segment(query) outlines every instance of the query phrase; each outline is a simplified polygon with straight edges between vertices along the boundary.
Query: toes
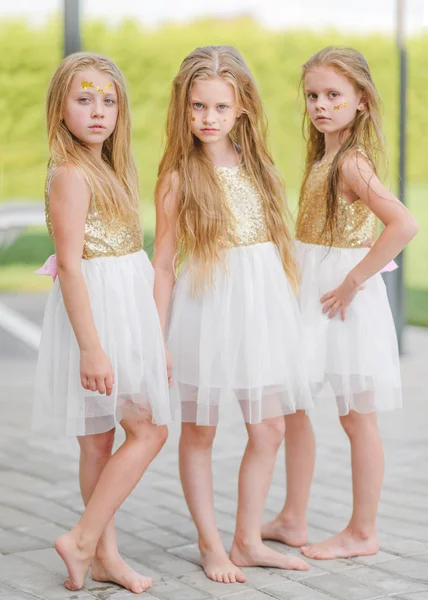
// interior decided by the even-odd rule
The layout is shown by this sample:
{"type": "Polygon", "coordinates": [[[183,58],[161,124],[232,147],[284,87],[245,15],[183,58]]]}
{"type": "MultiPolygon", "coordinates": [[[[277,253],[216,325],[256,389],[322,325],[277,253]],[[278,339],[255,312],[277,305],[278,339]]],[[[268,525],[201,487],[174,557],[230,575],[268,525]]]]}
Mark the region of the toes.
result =
{"type": "Polygon", "coordinates": [[[229,574],[225,573],[224,573],[222,577],[223,577],[223,582],[227,584],[228,583],[230,583],[229,574]]]}
{"type": "Polygon", "coordinates": [[[299,560],[295,562],[295,565],[297,566],[293,567],[297,570],[301,570],[304,571],[309,570],[309,565],[305,562],[301,560],[299,560]]]}
{"type": "Polygon", "coordinates": [[[236,578],[235,573],[231,572],[228,573],[229,581],[231,583],[236,583],[236,578]]]}
{"type": "Polygon", "coordinates": [[[64,582],[64,586],[70,591],[78,591],[80,588],[72,581],[68,579],[64,582]]]}
{"type": "Polygon", "coordinates": [[[140,580],[140,582],[144,589],[142,590],[144,591],[147,589],[152,587],[152,582],[151,578],[149,578],[145,577],[140,580]]]}
{"type": "Polygon", "coordinates": [[[304,553],[302,554],[309,558],[314,558],[314,550],[307,546],[305,546],[301,548],[301,552],[304,553]]]}

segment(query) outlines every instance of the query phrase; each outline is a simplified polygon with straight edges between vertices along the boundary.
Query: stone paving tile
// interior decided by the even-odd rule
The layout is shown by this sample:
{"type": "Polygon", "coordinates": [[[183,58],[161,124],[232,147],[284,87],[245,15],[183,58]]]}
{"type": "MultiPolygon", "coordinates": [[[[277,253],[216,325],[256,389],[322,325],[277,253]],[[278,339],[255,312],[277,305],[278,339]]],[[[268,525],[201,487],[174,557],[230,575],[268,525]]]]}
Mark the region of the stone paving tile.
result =
{"type": "Polygon", "coordinates": [[[384,571],[398,577],[404,577],[419,582],[428,584],[428,566],[425,562],[416,560],[413,558],[401,558],[396,560],[379,564],[374,567],[377,570],[384,571]]]}
{"type": "Polygon", "coordinates": [[[25,549],[37,549],[45,547],[46,543],[44,541],[28,536],[16,531],[6,530],[0,530],[0,552],[3,554],[10,554],[21,551],[25,549]]]}
{"type": "Polygon", "coordinates": [[[202,591],[187,585],[181,581],[172,578],[170,579],[164,579],[160,582],[153,585],[152,590],[156,596],[163,600],[205,600],[213,597],[207,591],[202,591]]]}
{"type": "Polygon", "coordinates": [[[290,583],[285,583],[268,587],[263,590],[266,595],[281,600],[331,600],[331,596],[308,587],[307,586],[297,582],[288,582],[290,583]]]}
{"type": "Polygon", "coordinates": [[[88,592],[84,590],[72,593],[64,588],[62,577],[20,557],[10,556],[0,556],[0,582],[5,583],[15,589],[45,600],[70,600],[75,594],[76,600],[78,600],[83,597],[87,600],[88,592]]]}
{"type": "Polygon", "coordinates": [[[428,592],[422,592],[420,593],[414,593],[395,596],[394,595],[394,600],[428,600],[428,592]]]}
{"type": "Polygon", "coordinates": [[[386,595],[413,592],[428,592],[428,585],[413,580],[409,578],[398,578],[392,574],[386,573],[367,567],[364,567],[344,573],[344,577],[346,577],[368,586],[374,589],[378,588],[380,593],[386,595]]]}
{"type": "MultiPolygon", "coordinates": [[[[9,586],[0,583],[0,600],[34,600],[35,596],[27,594],[24,592],[15,589],[9,586]]],[[[90,599],[93,600],[93,598],[90,599]]]]}
{"type": "Polygon", "coordinates": [[[351,579],[347,579],[344,574],[337,574],[333,575],[329,574],[314,578],[305,582],[307,586],[331,596],[336,599],[345,600],[370,600],[385,595],[375,586],[369,586],[359,581],[355,581],[351,579]]]}

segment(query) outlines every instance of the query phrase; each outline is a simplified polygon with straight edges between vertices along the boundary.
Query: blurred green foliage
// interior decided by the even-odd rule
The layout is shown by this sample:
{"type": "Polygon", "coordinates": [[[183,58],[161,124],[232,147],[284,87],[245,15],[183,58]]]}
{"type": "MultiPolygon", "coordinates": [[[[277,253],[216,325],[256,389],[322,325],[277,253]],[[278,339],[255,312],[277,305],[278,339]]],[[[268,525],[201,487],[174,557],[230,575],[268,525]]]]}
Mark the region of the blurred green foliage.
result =
{"type": "MultiPolygon", "coordinates": [[[[155,30],[145,29],[133,21],[124,21],[115,28],[100,22],[85,22],[81,28],[84,49],[106,54],[120,66],[128,82],[133,116],[133,143],[141,178],[141,197],[146,206],[145,214],[150,215],[154,184],[164,141],[164,127],[171,82],[183,58],[198,45],[232,44],[243,53],[259,84],[270,124],[270,144],[275,161],[285,177],[294,207],[302,171],[304,144],[301,133],[302,98],[298,90],[301,65],[317,50],[331,44],[355,46],[367,57],[383,102],[383,119],[388,151],[389,169],[386,184],[396,190],[398,102],[398,60],[393,38],[377,35],[352,37],[335,31],[316,33],[304,31],[273,32],[263,28],[249,18],[227,21],[203,20],[184,26],[167,25],[155,30]]],[[[40,28],[34,28],[24,22],[5,20],[0,22],[0,200],[15,198],[42,199],[48,154],[45,129],[44,103],[49,80],[62,56],[62,22],[54,20],[40,28]]],[[[406,284],[412,289],[409,304],[411,322],[428,323],[427,299],[428,279],[426,260],[428,253],[428,208],[426,200],[428,189],[427,157],[428,153],[428,34],[408,41],[409,74],[408,91],[408,204],[420,224],[420,233],[406,252],[406,284]]],[[[10,284],[30,289],[36,279],[44,288],[46,278],[31,277],[33,266],[18,266],[33,263],[37,267],[51,250],[47,237],[33,237],[31,233],[10,249],[0,253],[0,289],[10,289],[10,284]]],[[[153,217],[146,218],[146,242],[152,245],[153,217]]]]}
{"type": "MultiPolygon", "coordinates": [[[[171,82],[184,56],[198,45],[231,43],[242,52],[259,83],[270,125],[270,144],[276,161],[291,188],[298,188],[302,168],[303,146],[301,131],[302,102],[298,90],[300,65],[317,50],[329,44],[345,44],[357,47],[367,57],[384,103],[384,128],[389,145],[390,183],[395,183],[396,163],[398,94],[397,90],[398,64],[393,40],[379,35],[364,37],[350,37],[333,31],[320,34],[305,32],[271,32],[249,19],[244,18],[230,21],[199,21],[186,26],[165,26],[157,30],[147,30],[132,21],[125,21],[115,28],[99,22],[85,22],[82,28],[83,48],[105,54],[118,63],[128,80],[133,113],[134,148],[141,176],[141,194],[144,201],[151,199],[164,139],[164,124],[171,82]]],[[[48,157],[44,118],[44,103],[49,80],[62,55],[62,23],[54,20],[40,28],[33,28],[24,22],[4,20],[0,22],[0,85],[0,163],[1,167],[0,198],[41,198],[46,162],[48,157]]],[[[420,150],[428,145],[428,112],[422,108],[428,106],[428,35],[409,40],[408,177],[411,183],[427,183],[426,154],[420,150]]]]}

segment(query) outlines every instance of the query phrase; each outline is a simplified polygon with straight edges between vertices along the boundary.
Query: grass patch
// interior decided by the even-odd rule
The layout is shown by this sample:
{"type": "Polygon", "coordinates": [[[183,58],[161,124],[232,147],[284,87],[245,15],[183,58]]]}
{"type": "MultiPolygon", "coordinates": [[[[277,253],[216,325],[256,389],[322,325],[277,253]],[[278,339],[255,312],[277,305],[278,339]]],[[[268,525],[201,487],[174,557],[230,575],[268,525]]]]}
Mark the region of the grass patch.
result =
{"type": "Polygon", "coordinates": [[[407,322],[412,325],[428,327],[428,290],[411,288],[407,288],[406,292],[406,302],[407,322]]]}

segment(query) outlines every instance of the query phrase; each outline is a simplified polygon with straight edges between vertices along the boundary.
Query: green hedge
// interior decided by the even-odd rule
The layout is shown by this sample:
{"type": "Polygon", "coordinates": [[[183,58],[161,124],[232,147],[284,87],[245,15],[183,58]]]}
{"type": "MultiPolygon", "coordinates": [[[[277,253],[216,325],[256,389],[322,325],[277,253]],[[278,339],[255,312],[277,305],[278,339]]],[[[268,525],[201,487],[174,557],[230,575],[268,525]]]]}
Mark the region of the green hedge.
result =
{"type": "MultiPolygon", "coordinates": [[[[147,30],[131,21],[124,22],[115,29],[100,22],[85,22],[82,29],[84,48],[106,54],[121,66],[129,83],[133,112],[134,146],[141,175],[141,193],[144,200],[151,199],[163,142],[164,122],[171,81],[183,57],[197,45],[229,43],[242,50],[259,83],[270,122],[270,139],[273,153],[291,188],[298,188],[302,165],[303,147],[300,128],[302,104],[297,90],[300,66],[313,52],[328,44],[350,44],[361,50],[368,59],[384,103],[385,130],[390,146],[390,181],[395,182],[397,122],[397,57],[393,40],[382,36],[350,37],[333,31],[320,34],[304,32],[271,32],[248,19],[198,22],[187,26],[165,26],[157,30],[147,30]]],[[[42,194],[45,165],[48,158],[44,122],[44,101],[49,79],[61,58],[62,48],[62,24],[55,20],[40,28],[33,28],[25,22],[0,21],[0,85],[0,147],[1,175],[0,198],[40,198],[42,194]]],[[[409,40],[409,102],[408,125],[409,138],[408,175],[413,184],[427,182],[426,155],[421,150],[428,138],[428,60],[428,36],[409,40]]]]}

